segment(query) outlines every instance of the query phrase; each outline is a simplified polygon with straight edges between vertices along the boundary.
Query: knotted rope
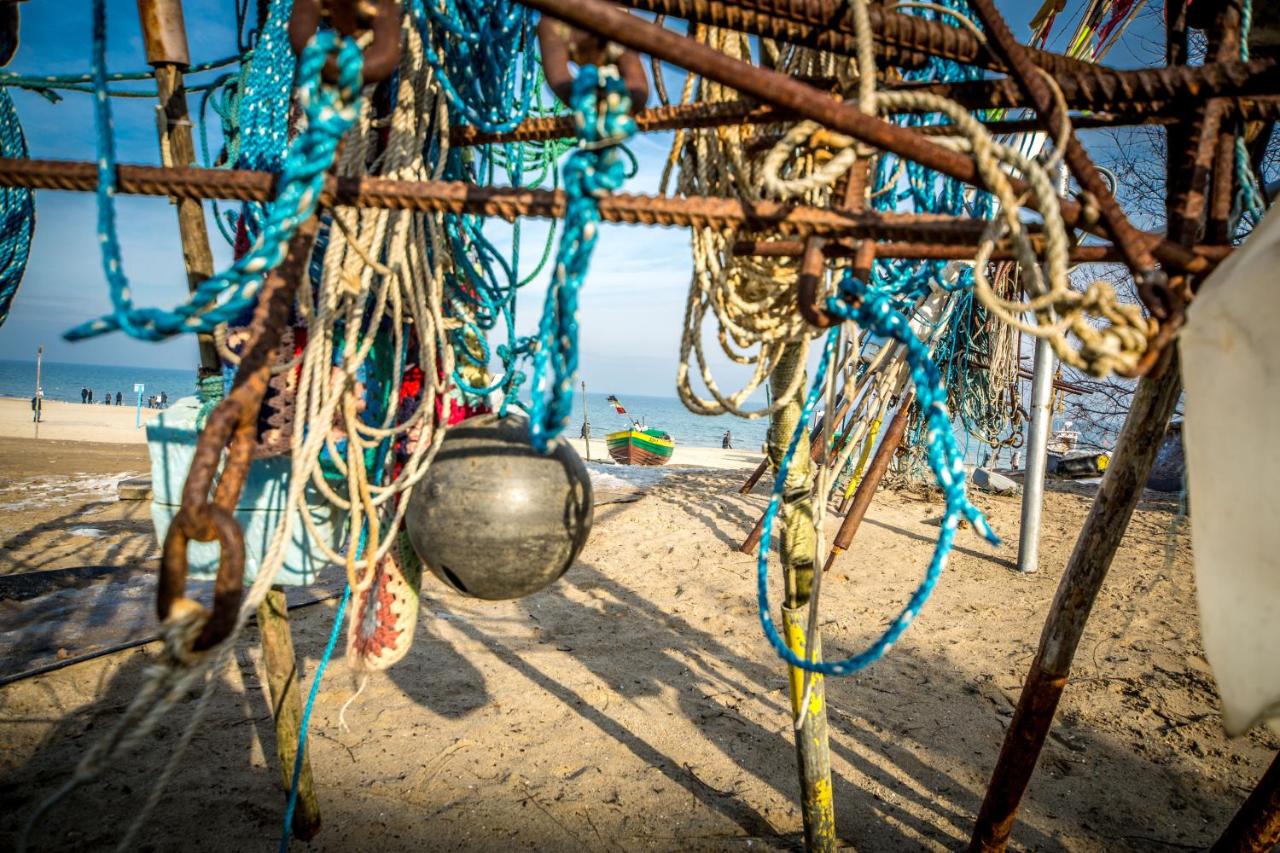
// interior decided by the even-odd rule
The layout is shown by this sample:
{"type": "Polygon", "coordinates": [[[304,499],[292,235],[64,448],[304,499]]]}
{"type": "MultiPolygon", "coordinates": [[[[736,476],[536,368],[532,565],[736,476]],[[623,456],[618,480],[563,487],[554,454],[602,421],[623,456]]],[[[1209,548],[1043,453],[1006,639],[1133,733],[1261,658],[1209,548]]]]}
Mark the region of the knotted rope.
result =
{"type": "Polygon", "coordinates": [[[530,414],[530,439],[538,452],[548,452],[553,441],[569,423],[578,361],[578,295],[585,278],[598,234],[600,200],[620,188],[627,175],[620,144],[636,132],[628,91],[615,67],[582,66],[574,80],[570,106],[574,113],[578,145],[563,167],[567,211],[553,275],[546,297],[533,356],[533,375],[530,414]]]}

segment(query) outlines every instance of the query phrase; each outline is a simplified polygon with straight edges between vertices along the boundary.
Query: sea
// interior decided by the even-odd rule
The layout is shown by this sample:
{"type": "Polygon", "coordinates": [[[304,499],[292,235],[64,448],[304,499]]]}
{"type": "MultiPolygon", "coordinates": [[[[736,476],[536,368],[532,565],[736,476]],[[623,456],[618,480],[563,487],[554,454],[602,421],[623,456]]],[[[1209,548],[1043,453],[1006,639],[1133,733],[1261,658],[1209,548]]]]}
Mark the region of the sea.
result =
{"type": "MultiPolygon", "coordinates": [[[[87,387],[93,389],[94,403],[100,403],[105,395],[121,392],[125,403],[136,402],[135,384],[142,384],[144,398],[164,392],[170,400],[194,394],[196,374],[195,369],[172,369],[149,367],[130,367],[43,361],[40,382],[47,400],[81,403],[81,389],[87,387]]],[[[34,395],[36,384],[36,365],[34,360],[0,360],[0,396],[29,399],[34,395]]]]}
{"type": "MultiPolygon", "coordinates": [[[[144,384],[144,398],[166,392],[170,401],[195,393],[195,369],[173,369],[64,363],[45,361],[42,366],[41,381],[47,399],[79,403],[81,387],[93,388],[95,404],[105,395],[122,391],[125,404],[136,402],[135,383],[144,384]]],[[[734,448],[756,450],[766,442],[767,419],[748,421],[730,416],[704,417],[689,413],[678,399],[625,394],[621,388],[617,395],[631,417],[670,434],[678,445],[693,447],[720,447],[724,432],[731,431],[734,448]]],[[[35,360],[0,360],[0,396],[30,399],[36,388],[35,360]]],[[[592,437],[602,440],[606,434],[629,426],[627,417],[617,413],[605,394],[588,393],[587,405],[592,437]]],[[[574,402],[573,418],[566,434],[575,438],[580,434],[583,411],[581,394],[576,394],[574,402]]]]}

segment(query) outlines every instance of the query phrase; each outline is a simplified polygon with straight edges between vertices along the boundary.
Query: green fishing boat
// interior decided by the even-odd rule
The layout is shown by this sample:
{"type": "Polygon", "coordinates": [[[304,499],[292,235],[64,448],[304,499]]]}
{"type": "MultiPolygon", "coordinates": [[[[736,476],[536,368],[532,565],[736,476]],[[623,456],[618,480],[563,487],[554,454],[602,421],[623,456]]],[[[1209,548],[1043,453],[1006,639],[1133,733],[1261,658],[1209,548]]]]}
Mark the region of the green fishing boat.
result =
{"type": "Polygon", "coordinates": [[[666,464],[670,460],[676,444],[667,433],[656,429],[635,427],[608,434],[605,439],[611,457],[620,464],[654,466],[666,464]]]}
{"type": "Polygon", "coordinates": [[[619,464],[630,465],[657,466],[665,464],[669,461],[674,451],[675,443],[669,434],[657,429],[647,428],[643,422],[634,422],[616,396],[611,395],[607,398],[618,414],[626,418],[631,424],[629,428],[605,435],[610,456],[619,464]]]}

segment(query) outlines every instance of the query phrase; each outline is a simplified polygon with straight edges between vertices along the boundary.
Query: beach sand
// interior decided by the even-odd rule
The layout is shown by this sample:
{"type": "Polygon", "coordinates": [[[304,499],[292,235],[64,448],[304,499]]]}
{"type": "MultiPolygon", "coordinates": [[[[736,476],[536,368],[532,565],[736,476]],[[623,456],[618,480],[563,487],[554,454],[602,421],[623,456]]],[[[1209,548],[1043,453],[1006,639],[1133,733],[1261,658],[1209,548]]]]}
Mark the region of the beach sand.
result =
{"type": "MultiPolygon", "coordinates": [[[[415,645],[406,659],[373,679],[338,721],[359,680],[337,653],[317,697],[309,746],[325,827],[307,850],[542,849],[795,850],[802,840],[785,670],[763,638],[756,612],[754,559],[733,550],[766,503],[768,477],[749,497],[736,494],[753,456],[724,471],[695,455],[697,468],[674,468],[639,501],[598,507],[591,538],[576,565],[555,586],[523,600],[499,603],[466,600],[426,577],[415,645]]],[[[1014,832],[1015,848],[1043,850],[1146,850],[1209,846],[1270,762],[1280,742],[1260,730],[1233,741],[1224,736],[1199,638],[1187,532],[1171,499],[1149,493],[1136,513],[1093,613],[1054,727],[1014,832]]],[[[976,496],[1005,542],[991,549],[966,529],[932,600],[888,657],[857,677],[826,680],[838,833],[845,844],[864,850],[954,850],[965,843],[1063,567],[1089,505],[1089,488],[1056,486],[1047,494],[1040,574],[1016,574],[1018,498],[976,496]]],[[[144,502],[117,502],[103,483],[147,469],[142,446],[1,439],[0,573],[41,573],[99,565],[84,584],[112,584],[113,574],[153,571],[155,549],[144,502]]],[[[271,719],[255,628],[250,628],[224,672],[207,717],[141,840],[149,849],[262,850],[276,843],[283,806],[271,719]]],[[[10,849],[21,819],[59,784],[136,693],[159,648],[153,643],[0,686],[0,847],[10,849]]],[[[824,584],[822,622],[828,658],[862,649],[916,587],[931,552],[942,505],[913,492],[881,490],[855,541],[824,584]]],[[[45,818],[32,844],[42,850],[114,846],[150,789],[195,703],[185,702],[146,743],[45,818]]],[[[338,603],[332,599],[291,613],[304,684],[314,675],[338,603]]],[[[82,427],[103,441],[130,433],[118,424],[82,427]]],[[[26,601],[0,599],[0,616],[20,614],[26,601]]]]}
{"type": "MultiPolygon", "coordinates": [[[[103,443],[146,444],[145,428],[135,427],[136,408],[46,401],[39,427],[39,439],[103,443]]],[[[734,450],[677,445],[669,465],[705,468],[730,469],[756,465],[764,458],[760,451],[734,450]]],[[[0,437],[32,438],[35,434],[29,399],[0,398],[0,437]]],[[[567,438],[583,458],[611,462],[603,436],[591,439],[589,452],[581,438],[567,438]]],[[[159,410],[143,408],[141,416],[143,425],[159,414],[159,410]]]]}

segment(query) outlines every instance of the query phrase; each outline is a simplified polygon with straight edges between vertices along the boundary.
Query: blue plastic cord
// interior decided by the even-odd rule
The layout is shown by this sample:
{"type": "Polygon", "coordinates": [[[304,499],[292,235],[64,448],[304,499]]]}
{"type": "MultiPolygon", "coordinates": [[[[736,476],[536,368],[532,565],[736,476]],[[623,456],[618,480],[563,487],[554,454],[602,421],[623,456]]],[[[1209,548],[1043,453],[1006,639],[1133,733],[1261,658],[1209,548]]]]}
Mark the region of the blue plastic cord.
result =
{"type": "Polygon", "coordinates": [[[566,214],[553,277],[546,295],[535,348],[529,425],[531,442],[538,452],[547,453],[551,443],[569,423],[578,361],[578,295],[585,278],[601,221],[598,202],[623,185],[627,170],[620,143],[635,133],[636,125],[630,114],[631,101],[626,87],[614,67],[582,66],[574,81],[570,102],[580,147],[569,156],[564,168],[566,214]]]}
{"type": "MultiPolygon", "coordinates": [[[[0,327],[6,321],[13,301],[23,278],[28,261],[35,224],[35,211],[32,191],[24,188],[7,187],[0,189],[0,327]]],[[[28,154],[27,144],[14,106],[7,90],[0,87],[0,156],[8,158],[26,158],[28,154]]]]}
{"type": "Polygon", "coordinates": [[[535,37],[532,12],[514,0],[445,0],[443,7],[435,0],[428,5],[422,0],[409,0],[409,10],[424,42],[426,57],[437,73],[436,77],[449,102],[453,122],[470,124],[486,132],[507,132],[528,117],[538,68],[533,44],[535,37]]]}
{"type": "MultiPolygon", "coordinates": [[[[222,323],[234,320],[253,305],[266,275],[285,258],[289,242],[299,225],[314,213],[326,171],[332,163],[341,138],[357,117],[361,80],[362,54],[354,39],[341,39],[332,32],[318,32],[300,58],[298,99],[307,118],[306,128],[293,142],[283,163],[277,197],[268,205],[265,220],[253,248],[228,270],[203,281],[187,301],[171,311],[155,308],[136,308],[122,267],[114,204],[116,165],[109,99],[106,94],[105,30],[105,0],[95,0],[93,65],[98,152],[98,236],[114,312],[76,327],[64,334],[67,340],[79,340],[119,329],[136,338],[155,341],[180,333],[207,332],[222,323]],[[319,76],[326,60],[336,49],[340,76],[337,86],[326,83],[319,76]]],[[[266,157],[269,144],[252,144],[248,136],[242,142],[242,152],[257,151],[256,156],[266,157]]]]}
{"type": "Polygon", "coordinates": [[[946,404],[946,389],[926,347],[911,330],[906,318],[897,312],[892,299],[846,273],[838,295],[828,299],[827,310],[846,320],[852,320],[873,334],[903,343],[918,402],[928,422],[927,441],[929,462],[947,503],[939,537],[924,579],[889,627],[866,650],[838,661],[809,661],[794,654],[780,635],[771,616],[768,594],[768,562],[773,526],[780,507],[788,470],[801,436],[806,434],[814,408],[822,395],[827,367],[839,339],[839,326],[830,330],[811,390],[807,396],[789,446],[776,474],[772,494],[764,518],[757,559],[758,615],[766,636],[778,655],[793,667],[825,675],[842,676],[860,671],[884,656],[912,623],[931,594],[946,564],[960,520],[965,517],[992,545],[1000,543],[981,512],[966,497],[964,460],[956,445],[946,404]]]}

